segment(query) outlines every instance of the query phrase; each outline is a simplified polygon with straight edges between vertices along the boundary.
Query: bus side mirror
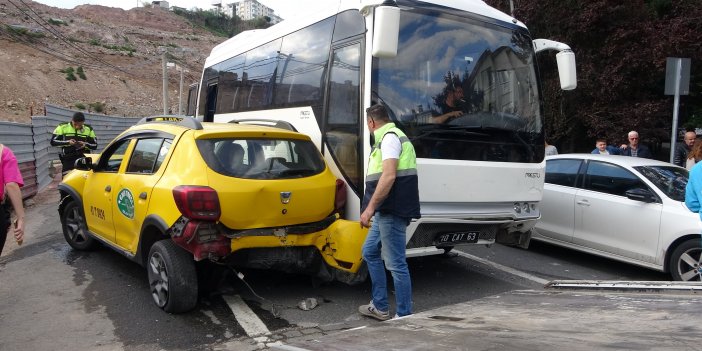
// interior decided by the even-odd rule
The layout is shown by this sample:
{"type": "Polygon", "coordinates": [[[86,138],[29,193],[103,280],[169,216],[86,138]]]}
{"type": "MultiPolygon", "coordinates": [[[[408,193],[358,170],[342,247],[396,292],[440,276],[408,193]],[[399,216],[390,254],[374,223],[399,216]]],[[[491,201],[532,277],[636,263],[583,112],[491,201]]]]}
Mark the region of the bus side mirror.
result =
{"type": "Polygon", "coordinates": [[[563,43],[545,39],[535,39],[533,42],[535,53],[548,50],[555,50],[559,52],[556,55],[557,63],[559,74],[561,89],[566,90],[574,90],[577,86],[577,82],[575,56],[573,52],[569,46],[563,43]]]}
{"type": "Polygon", "coordinates": [[[564,90],[574,90],[577,86],[577,80],[576,69],[575,56],[572,51],[563,51],[556,54],[557,63],[560,81],[561,89],[564,90]]]}
{"type": "Polygon", "coordinates": [[[400,8],[394,5],[394,1],[386,1],[380,6],[375,8],[373,41],[372,52],[373,57],[384,58],[392,58],[397,56],[398,42],[400,22],[400,8]]]}

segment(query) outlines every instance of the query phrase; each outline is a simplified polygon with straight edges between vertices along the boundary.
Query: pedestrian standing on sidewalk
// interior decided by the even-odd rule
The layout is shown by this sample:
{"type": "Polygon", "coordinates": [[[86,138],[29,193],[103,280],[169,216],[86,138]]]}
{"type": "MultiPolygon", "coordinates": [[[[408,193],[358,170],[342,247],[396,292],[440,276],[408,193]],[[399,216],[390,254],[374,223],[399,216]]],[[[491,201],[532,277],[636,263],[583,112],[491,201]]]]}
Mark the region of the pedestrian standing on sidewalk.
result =
{"type": "Polygon", "coordinates": [[[688,182],[686,187],[685,198],[685,204],[690,211],[696,213],[700,214],[700,219],[702,219],[702,163],[696,163],[692,168],[689,173],[688,182]]]}
{"type": "Polygon", "coordinates": [[[75,167],[75,161],[82,157],[91,150],[97,149],[97,143],[96,136],[93,129],[90,125],[85,124],[85,118],[84,114],[80,112],[76,112],[72,117],[72,121],[59,124],[54,131],[50,142],[52,146],[56,146],[60,148],[61,152],[59,156],[62,164],[62,173],[64,175],[75,167]]]}
{"type": "Polygon", "coordinates": [[[367,265],[372,285],[372,299],[369,304],[360,306],[358,310],[361,314],[381,320],[390,320],[386,274],[385,267],[390,271],[393,279],[396,303],[396,316],[404,316],[412,313],[412,299],[410,274],[406,260],[406,228],[412,218],[420,218],[420,210],[415,150],[406,135],[391,122],[385,108],[378,104],[366,109],[368,128],[373,137],[373,146],[369,159],[360,222],[361,226],[370,228],[362,249],[362,255],[367,265]]]}
{"type": "Polygon", "coordinates": [[[25,225],[24,220],[24,211],[20,187],[24,185],[15,155],[10,149],[0,144],[0,182],[3,186],[0,190],[0,198],[2,203],[0,206],[0,254],[1,254],[9,231],[11,231],[15,240],[19,245],[23,242],[25,225]],[[15,216],[15,221],[12,227],[13,222],[11,219],[10,204],[14,210],[15,216]]]}
{"type": "Polygon", "coordinates": [[[684,135],[683,143],[677,143],[674,154],[673,163],[681,167],[686,167],[686,165],[689,153],[691,152],[696,140],[696,133],[693,131],[687,131],[684,135]]]}
{"type": "Polygon", "coordinates": [[[634,131],[630,131],[628,135],[629,144],[622,144],[621,149],[621,155],[626,156],[645,158],[654,158],[648,147],[639,143],[640,139],[638,132],[634,131]]]}
{"type": "Polygon", "coordinates": [[[690,151],[687,155],[687,158],[685,163],[685,167],[687,170],[691,170],[695,164],[702,160],[702,139],[696,139],[690,151]]]}

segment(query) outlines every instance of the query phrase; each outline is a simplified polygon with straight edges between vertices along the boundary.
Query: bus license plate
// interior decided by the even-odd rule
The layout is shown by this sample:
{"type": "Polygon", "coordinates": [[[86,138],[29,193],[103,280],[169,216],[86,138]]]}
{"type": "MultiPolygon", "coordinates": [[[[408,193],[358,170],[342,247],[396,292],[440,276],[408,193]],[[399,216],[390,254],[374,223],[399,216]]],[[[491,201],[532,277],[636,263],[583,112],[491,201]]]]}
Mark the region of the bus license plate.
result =
{"type": "Polygon", "coordinates": [[[478,241],[480,231],[466,231],[464,232],[454,232],[438,234],[435,238],[435,245],[451,244],[458,243],[474,243],[478,241]]]}

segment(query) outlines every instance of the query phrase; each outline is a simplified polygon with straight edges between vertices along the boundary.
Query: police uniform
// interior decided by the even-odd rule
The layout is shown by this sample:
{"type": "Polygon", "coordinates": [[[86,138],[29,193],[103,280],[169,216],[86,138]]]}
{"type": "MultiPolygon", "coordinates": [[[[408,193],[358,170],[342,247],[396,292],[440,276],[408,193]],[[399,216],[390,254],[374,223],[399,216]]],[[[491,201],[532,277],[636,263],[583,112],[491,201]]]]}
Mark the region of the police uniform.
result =
{"type": "Polygon", "coordinates": [[[75,167],[75,161],[84,156],[86,152],[97,149],[97,143],[96,136],[92,127],[84,123],[81,129],[75,129],[71,122],[66,122],[58,125],[52,134],[51,145],[61,148],[59,156],[62,163],[63,173],[67,172],[75,167]],[[78,143],[71,145],[70,143],[71,138],[77,142],[81,141],[85,143],[83,147],[79,147],[78,143]]]}

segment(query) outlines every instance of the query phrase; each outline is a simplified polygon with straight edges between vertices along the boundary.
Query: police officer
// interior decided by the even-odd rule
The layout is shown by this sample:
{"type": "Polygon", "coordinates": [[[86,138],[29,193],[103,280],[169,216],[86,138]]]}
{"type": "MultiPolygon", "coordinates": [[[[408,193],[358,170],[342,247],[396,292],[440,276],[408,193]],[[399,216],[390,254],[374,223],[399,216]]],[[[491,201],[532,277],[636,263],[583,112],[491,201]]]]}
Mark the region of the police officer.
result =
{"type": "Polygon", "coordinates": [[[80,112],[76,112],[72,117],[72,121],[59,124],[54,131],[51,140],[51,145],[59,147],[61,150],[59,157],[62,163],[62,172],[64,175],[75,167],[75,161],[84,156],[86,152],[97,149],[97,143],[96,136],[93,129],[90,125],[85,124],[85,118],[84,114],[80,112]]]}

